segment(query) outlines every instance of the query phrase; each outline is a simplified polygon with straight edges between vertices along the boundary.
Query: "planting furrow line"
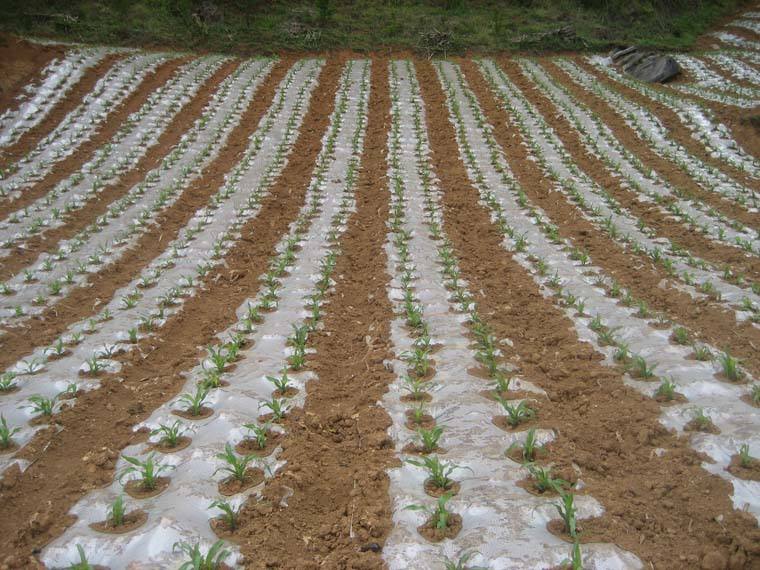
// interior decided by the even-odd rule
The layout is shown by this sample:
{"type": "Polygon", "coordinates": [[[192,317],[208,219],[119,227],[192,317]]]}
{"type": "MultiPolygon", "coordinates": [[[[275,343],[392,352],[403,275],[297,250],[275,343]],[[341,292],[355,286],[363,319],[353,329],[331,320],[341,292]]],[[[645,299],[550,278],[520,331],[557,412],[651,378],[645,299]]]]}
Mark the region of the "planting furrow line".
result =
{"type": "MultiPolygon", "coordinates": [[[[742,174],[751,179],[756,180],[760,178],[760,163],[737,144],[725,126],[717,122],[708,109],[693,102],[681,99],[665,92],[629,79],[607,64],[606,60],[598,58],[588,58],[587,62],[612,80],[658,102],[673,112],[691,133],[693,139],[703,145],[710,157],[738,169],[742,174]]],[[[667,152],[669,146],[665,130],[652,112],[615,93],[596,80],[593,76],[571,61],[560,59],[555,62],[581,85],[586,85],[615,108],[625,111],[626,119],[632,126],[648,132],[654,144],[659,141],[658,147],[667,152]],[[639,128],[637,118],[645,124],[639,128]]],[[[738,190],[742,186],[727,178],[723,184],[728,184],[738,190]]],[[[704,170],[715,177],[716,172],[712,171],[705,165],[704,170]]]]}
{"type": "Polygon", "coordinates": [[[0,304],[0,310],[11,310],[15,314],[29,315],[41,312],[43,307],[57,302],[72,287],[84,285],[91,274],[101,272],[120,259],[121,255],[137,244],[139,238],[153,226],[157,217],[169,207],[176,203],[185,188],[200,177],[205,169],[218,155],[233,128],[239,123],[243,110],[248,106],[257,88],[272,68],[270,60],[251,60],[244,63],[221,84],[201,116],[183,136],[180,141],[155,169],[150,171],[120,199],[108,207],[108,211],[72,238],[56,244],[56,250],[40,256],[35,264],[16,274],[2,285],[7,296],[0,304]]]}
{"type": "Polygon", "coordinates": [[[680,83],[673,86],[674,90],[722,104],[743,108],[751,108],[760,104],[760,90],[727,82],[727,78],[714,71],[702,60],[693,56],[678,54],[674,59],[696,80],[687,84],[680,83]]]}
{"type": "Polygon", "coordinates": [[[729,31],[719,31],[710,33],[711,36],[715,37],[724,43],[742,50],[753,51],[760,51],[760,42],[756,42],[745,38],[729,31]]]}
{"type": "Polygon", "coordinates": [[[716,53],[707,55],[708,59],[713,62],[731,75],[739,80],[747,82],[760,87],[760,72],[748,65],[737,56],[726,53],[716,53]]]}
{"type": "Polygon", "coordinates": [[[750,18],[739,18],[728,23],[727,26],[733,26],[743,28],[760,36],[760,22],[750,18]]]}
{"type": "Polygon", "coordinates": [[[57,184],[43,196],[19,209],[0,222],[0,255],[8,255],[12,247],[22,247],[29,239],[46,231],[64,225],[63,217],[85,207],[92,200],[107,186],[115,183],[126,173],[135,166],[156,142],[166,127],[224,62],[219,56],[195,59],[181,67],[167,83],[151,93],[140,109],[127,118],[125,124],[112,139],[106,142],[82,168],[57,184]]]}
{"type": "MultiPolygon", "coordinates": [[[[115,372],[120,368],[112,357],[131,348],[144,333],[150,333],[164,325],[171,315],[180,311],[185,301],[197,289],[196,277],[203,277],[224,259],[224,254],[239,237],[236,229],[259,213],[260,202],[285,164],[305,111],[304,107],[316,83],[315,78],[322,65],[321,61],[303,60],[296,65],[283,80],[271,108],[251,138],[245,156],[228,175],[222,188],[210,199],[207,207],[195,212],[193,219],[165,249],[126,286],[120,288],[99,313],[70,326],[52,347],[35,349],[31,356],[16,364],[12,369],[23,381],[15,391],[3,397],[0,403],[0,410],[9,422],[17,425],[40,413],[43,419],[50,416],[60,405],[59,395],[67,388],[73,394],[80,390],[91,390],[101,385],[98,376],[103,372],[115,372]],[[43,402],[42,406],[35,404],[35,400],[43,402]]],[[[15,439],[21,445],[31,438],[37,426],[24,426],[15,439]]],[[[0,458],[0,466],[9,463],[6,455],[0,458]]]]}
{"type": "MultiPolygon", "coordinates": [[[[663,180],[663,174],[647,171],[647,167],[639,161],[633,153],[618,142],[619,151],[631,165],[629,169],[637,168],[646,185],[641,191],[665,197],[674,196],[678,201],[672,200],[669,208],[674,215],[688,214],[687,221],[694,217],[693,223],[700,226],[716,225],[711,234],[714,239],[737,245],[734,238],[747,239],[742,233],[753,234],[749,230],[745,230],[740,222],[731,220],[711,206],[721,207],[720,201],[701,202],[707,198],[711,198],[710,193],[715,192],[747,209],[752,213],[756,212],[756,196],[754,190],[736,184],[722,173],[698,160],[677,143],[668,137],[664,128],[657,118],[642,107],[616,96],[609,90],[591,80],[591,76],[567,61],[555,61],[556,65],[574,81],[609,103],[619,114],[625,111],[625,124],[634,131],[639,138],[655,149],[671,163],[683,170],[696,184],[696,190],[705,196],[686,196],[663,180]]],[[[603,134],[609,140],[614,140],[611,130],[574,100],[572,96],[544,71],[535,67],[530,70],[548,90],[555,100],[584,118],[583,123],[603,134]]],[[[754,222],[755,217],[742,214],[742,220],[754,222]]]]}
{"type": "MultiPolygon", "coordinates": [[[[194,416],[191,412],[181,412],[186,421],[179,431],[186,439],[174,446],[161,446],[161,432],[153,444],[135,446],[122,451],[127,457],[157,450],[166,452],[159,463],[170,467],[171,483],[159,494],[141,502],[147,513],[147,524],[126,538],[99,534],[88,526],[103,519],[108,506],[122,492],[119,483],[90,494],[73,509],[80,519],[43,554],[47,564],[60,565],[76,556],[75,544],[83,545],[91,560],[117,567],[136,560],[155,566],[180,561],[172,547],[177,540],[192,544],[215,542],[216,536],[234,530],[237,510],[249,494],[260,493],[265,478],[282,465],[275,455],[282,432],[260,417],[274,412],[273,424],[292,406],[303,404],[303,387],[309,373],[298,372],[304,367],[306,335],[319,319],[319,302],[311,303],[328,289],[346,216],[352,211],[354,185],[361,152],[368,91],[368,61],[348,63],[337,96],[336,108],[299,215],[277,247],[278,255],[271,261],[258,295],[243,302],[236,312],[240,320],[218,336],[222,342],[188,374],[187,393],[213,390],[194,416]],[[227,518],[212,519],[217,513],[211,504],[218,500],[230,508],[227,518]],[[245,464],[233,473],[235,453],[230,446],[237,448],[245,464]],[[233,474],[226,478],[215,475],[221,469],[233,474]],[[250,456],[265,451],[269,456],[250,456]],[[152,545],[147,556],[144,547],[152,545]]],[[[142,426],[152,430],[172,425],[184,399],[180,397],[156,410],[142,426]]]]}
{"type": "Polygon", "coordinates": [[[40,84],[31,88],[27,87],[28,96],[16,109],[9,109],[0,116],[0,147],[4,147],[16,142],[23,133],[36,126],[47,116],[50,111],[84,75],[85,71],[93,67],[112,51],[104,48],[85,48],[70,50],[63,58],[54,60],[42,71],[43,79],[40,84]]]}
{"type": "MultiPolygon", "coordinates": [[[[390,156],[393,197],[391,224],[395,237],[389,247],[389,271],[396,275],[389,293],[403,319],[396,319],[392,326],[394,342],[403,361],[394,365],[404,371],[383,401],[393,417],[398,450],[413,462],[391,471],[391,492],[394,498],[396,524],[383,551],[390,568],[432,567],[443,558],[438,546],[422,541],[415,528],[422,520],[406,508],[410,505],[431,503],[430,495],[436,497],[449,492],[453,515],[461,518],[461,533],[453,537],[448,525],[438,531],[424,527],[425,537],[436,543],[445,536],[452,539],[442,550],[450,560],[462,560],[475,551],[493,567],[548,567],[578,556],[568,545],[545,530],[556,509],[547,498],[526,493],[515,484],[527,475],[527,469],[505,457],[505,449],[524,444],[524,434],[498,427],[490,420],[499,414],[499,404],[483,396],[484,381],[471,370],[483,371],[499,384],[497,378],[509,387],[512,372],[496,366],[501,344],[488,333],[477,335],[477,352],[470,348],[466,323],[482,334],[482,322],[465,283],[459,276],[456,258],[441,226],[439,192],[431,176],[422,111],[413,70],[408,62],[394,62],[392,91],[394,106],[390,156]],[[424,456],[413,454],[415,440],[420,440],[424,456]],[[441,421],[442,437],[429,425],[441,421]],[[439,464],[444,469],[435,480],[433,473],[439,464]],[[426,399],[433,399],[430,407],[424,407],[426,399]]],[[[638,567],[635,557],[608,545],[589,546],[585,562],[588,567],[638,567]]],[[[603,509],[589,496],[577,497],[578,516],[598,516],[603,509]]],[[[537,448],[553,439],[552,431],[531,430],[537,448]]],[[[515,379],[511,389],[532,390],[529,384],[515,379]]],[[[501,403],[519,408],[522,404],[505,400],[501,403]]]]}
{"type": "Polygon", "coordinates": [[[57,163],[73,153],[83,143],[91,137],[106,118],[110,110],[117,108],[132,92],[138,88],[145,76],[170,57],[166,54],[135,54],[119,61],[98,81],[93,89],[76,108],[69,113],[63,120],[28,153],[14,164],[9,166],[0,184],[0,196],[17,196],[25,189],[51,171],[57,163]]]}
{"type": "MultiPolygon", "coordinates": [[[[673,244],[624,208],[601,187],[578,168],[558,137],[536,109],[527,100],[501,69],[491,61],[479,61],[479,68],[492,89],[501,99],[501,106],[520,129],[538,163],[557,184],[553,187],[573,201],[581,211],[584,217],[614,240],[638,253],[642,253],[663,266],[668,275],[678,278],[683,284],[680,288],[695,298],[708,298],[708,292],[734,306],[739,320],[759,316],[760,297],[751,290],[739,287],[724,278],[725,270],[713,266],[683,250],[675,248],[673,244]]],[[[578,132],[582,132],[582,125],[577,125],[578,132]]],[[[729,269],[729,274],[735,273],[729,269]]]]}
{"type": "MultiPolygon", "coordinates": [[[[705,345],[694,349],[670,344],[674,329],[652,327],[644,318],[638,318],[634,309],[624,308],[598,284],[609,281],[600,270],[580,261],[575,261],[545,234],[547,226],[544,214],[532,207],[529,216],[514,215],[507,218],[503,212],[519,212],[521,208],[514,196],[506,192],[496,193],[491,189],[514,188],[500,151],[487,135],[487,128],[472,99],[467,97],[462,77],[451,63],[440,63],[437,68],[450,101],[451,118],[457,126],[459,143],[472,180],[480,187],[482,197],[507,233],[503,244],[515,252],[514,258],[528,271],[536,270],[532,277],[539,284],[547,285],[543,294],[550,296],[552,287],[560,292],[552,298],[563,305],[581,337],[603,350],[608,363],[622,362],[637,380],[631,378],[628,382],[643,393],[654,397],[662,394],[661,387],[652,384],[658,377],[673,384],[691,405],[674,402],[664,410],[662,421],[669,428],[699,431],[692,439],[692,446],[717,462],[708,469],[732,481],[736,478],[722,469],[729,466],[731,456],[737,452],[737,442],[746,443],[753,449],[760,449],[760,420],[752,407],[741,400],[752,396],[745,383],[752,379],[727,352],[716,363],[702,355],[719,353],[715,348],[705,345]],[[701,425],[703,413],[721,430],[718,434],[703,433],[713,424],[701,425]],[[544,282],[540,273],[548,273],[553,275],[544,282]],[[696,349],[702,352],[694,359],[696,349]],[[538,270],[540,262],[546,267],[538,270]]],[[[746,508],[760,517],[760,495],[745,494],[737,485],[733,499],[738,510],[746,508]]]]}

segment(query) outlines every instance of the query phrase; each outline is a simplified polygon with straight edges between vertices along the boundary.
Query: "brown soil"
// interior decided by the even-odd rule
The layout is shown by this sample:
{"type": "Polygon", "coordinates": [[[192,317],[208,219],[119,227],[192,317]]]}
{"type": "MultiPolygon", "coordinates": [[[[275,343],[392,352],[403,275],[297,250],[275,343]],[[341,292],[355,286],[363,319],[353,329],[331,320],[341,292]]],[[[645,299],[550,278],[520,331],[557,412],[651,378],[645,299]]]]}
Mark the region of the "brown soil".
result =
{"type": "Polygon", "coordinates": [[[753,458],[750,461],[748,465],[742,465],[740,455],[736,454],[731,457],[731,461],[726,470],[738,478],[746,480],[756,481],[760,481],[760,460],[753,458]]]}
{"type": "Polygon", "coordinates": [[[120,288],[131,282],[134,276],[165,250],[165,245],[176,237],[181,229],[221,186],[225,174],[239,161],[246,149],[248,138],[270,105],[278,85],[292,64],[292,60],[282,59],[260,86],[248,109],[244,112],[239,123],[232,131],[216,159],[207,167],[196,181],[184,190],[176,202],[160,214],[152,227],[144,233],[133,247],[125,252],[119,260],[96,275],[91,275],[83,286],[74,288],[62,299],[38,315],[26,320],[21,327],[7,331],[0,341],[3,349],[0,359],[0,367],[5,368],[30,352],[28,338],[36,338],[39,344],[50,344],[66,330],[69,325],[97,311],[120,288]]]}
{"type": "MultiPolygon", "coordinates": [[[[55,250],[60,242],[73,237],[107,211],[112,204],[126,194],[131,188],[142,180],[148,172],[157,167],[201,114],[223,80],[237,68],[240,60],[233,60],[222,65],[198,90],[195,96],[186,104],[162,132],[155,144],[149,148],[136,165],[120,176],[118,181],[103,188],[80,209],[68,215],[63,215],[64,225],[48,230],[24,242],[22,247],[17,247],[5,258],[0,259],[0,280],[5,280],[15,273],[34,262],[42,252],[55,250]]],[[[151,91],[156,86],[148,86],[151,91]]]]}
{"type": "Polygon", "coordinates": [[[532,459],[526,459],[523,454],[523,449],[521,444],[511,448],[506,451],[506,456],[517,463],[523,463],[527,461],[540,464],[546,460],[549,455],[549,449],[545,446],[539,446],[537,445],[534,451],[534,455],[532,459]]]}
{"type": "Polygon", "coordinates": [[[560,496],[558,492],[550,488],[540,492],[536,485],[534,480],[531,478],[527,478],[521,480],[516,483],[517,486],[523,489],[529,493],[536,496],[545,497],[553,497],[560,496]]]}
{"type": "Polygon", "coordinates": [[[146,512],[142,510],[136,510],[125,514],[122,525],[116,526],[109,520],[106,520],[90,524],[90,528],[99,532],[109,534],[124,534],[132,531],[143,525],[147,520],[148,516],[146,512]]]}
{"type": "Polygon", "coordinates": [[[455,481],[451,481],[448,486],[444,488],[434,485],[431,479],[427,479],[424,484],[424,490],[429,495],[437,498],[442,496],[445,494],[457,495],[459,493],[461,486],[459,482],[455,481]]]}
{"type": "MultiPolygon", "coordinates": [[[[107,378],[99,389],[88,392],[77,400],[77,405],[56,416],[64,430],[47,429],[39,431],[20,453],[33,463],[23,474],[9,477],[6,470],[0,495],[2,505],[16,513],[14,520],[0,520],[0,559],[25,560],[34,550],[62,533],[72,520],[65,515],[70,507],[89,490],[113,480],[115,460],[99,456],[100,450],[119,450],[145,437],[132,431],[133,426],[147,418],[152,411],[176,395],[186,381],[179,373],[195,366],[201,353],[198,348],[213,342],[217,333],[236,321],[236,308],[259,287],[261,275],[267,268],[275,247],[296,216],[303,199],[333,104],[341,68],[341,61],[329,61],[322,71],[288,164],[273,186],[270,195],[263,200],[260,215],[241,229],[242,238],[225,258],[226,266],[207,273],[201,292],[187,301],[184,311],[172,317],[161,330],[162,336],[141,339],[138,351],[118,356],[123,363],[118,382],[107,378]]],[[[245,149],[247,138],[268,106],[275,88],[293,60],[284,57],[265,83],[241,122],[242,127],[231,138],[220,165],[231,166],[245,149]]],[[[220,180],[229,167],[220,171],[208,169],[215,174],[206,179],[207,184],[220,180]]],[[[187,215],[191,216],[197,206],[186,203],[187,215]]],[[[196,192],[208,190],[198,186],[196,192]]]]}
{"type": "Polygon", "coordinates": [[[730,497],[732,485],[702,469],[700,456],[688,447],[688,441],[675,437],[659,424],[659,405],[624,385],[621,375],[601,364],[601,356],[579,340],[563,311],[545,301],[531,278],[502,246],[500,237],[470,182],[458,154],[454,130],[448,119],[444,95],[431,63],[416,63],[426,110],[427,129],[431,139],[433,165],[443,188],[444,226],[458,256],[463,276],[472,285],[481,313],[498,338],[510,338],[515,345],[506,358],[519,364],[524,375],[547,392],[549,401],[541,405],[541,419],[557,429],[558,436],[552,447],[552,459],[561,468],[577,465],[591,495],[601,502],[607,515],[584,522],[584,535],[588,540],[614,542],[658,568],[697,567],[703,558],[715,554],[743,561],[736,567],[750,568],[760,563],[760,531],[752,515],[734,511],[730,497]],[[653,451],[659,447],[668,450],[660,457],[653,451]],[[724,515],[721,524],[716,521],[717,515],[724,515]],[[683,482],[674,489],[672,480],[683,482]]]}
{"type": "Polygon", "coordinates": [[[713,421],[702,422],[695,418],[686,423],[683,428],[685,432],[696,432],[716,434],[720,434],[720,429],[711,422],[713,421]]]}
{"type": "Polygon", "coordinates": [[[0,37],[0,112],[10,109],[18,108],[17,98],[28,84],[34,86],[41,82],[43,69],[54,59],[64,57],[66,49],[62,46],[43,46],[31,43],[24,39],[2,33],[0,37]]]}
{"type": "Polygon", "coordinates": [[[130,480],[124,485],[124,489],[127,494],[136,499],[145,499],[157,496],[169,487],[170,481],[171,481],[169,477],[157,477],[154,489],[145,489],[143,479],[130,480]]]}
{"type": "MultiPolygon", "coordinates": [[[[760,344],[760,331],[749,322],[737,323],[734,311],[708,300],[695,301],[689,294],[661,284],[671,282],[662,268],[647,257],[624,249],[583,218],[575,206],[551,187],[551,182],[534,161],[528,159],[528,152],[517,128],[496,101],[485,81],[471,61],[462,61],[462,68],[482,107],[485,115],[494,127],[494,135],[504,150],[511,167],[527,196],[545,211],[559,228],[560,234],[588,252],[594,263],[632,292],[634,297],[645,300],[652,309],[666,313],[694,331],[701,338],[715,345],[723,344],[726,338],[732,338],[732,349],[748,360],[747,366],[760,372],[760,355],[756,349],[760,344]]],[[[576,163],[602,187],[620,196],[622,203],[630,206],[637,203],[631,192],[624,190],[600,160],[586,151],[572,126],[543,95],[536,91],[514,62],[502,59],[499,64],[553,128],[576,163]]],[[[667,226],[666,235],[678,243],[695,244],[693,233],[661,216],[641,216],[659,230],[662,224],[667,226]]],[[[743,267],[747,257],[733,248],[712,245],[710,258],[720,258],[720,263],[739,261],[743,267]]],[[[706,253],[706,249],[690,248],[697,256],[706,253]]],[[[631,208],[636,215],[643,214],[646,208],[631,208]]]]}
{"type": "Polygon", "coordinates": [[[508,422],[508,417],[504,415],[498,415],[493,418],[492,423],[499,428],[509,432],[519,432],[524,431],[534,426],[537,421],[536,417],[525,420],[514,426],[508,422]]]}
{"type": "Polygon", "coordinates": [[[288,464],[266,485],[261,502],[249,501],[244,509],[237,538],[251,568],[275,567],[287,560],[287,567],[382,568],[381,547],[391,527],[391,507],[385,470],[397,464],[392,443],[386,432],[392,421],[378,403],[394,376],[382,363],[389,358],[389,322],[394,317],[386,294],[388,278],[384,247],[389,196],[386,184],[386,148],[390,106],[386,62],[379,58],[372,63],[371,90],[365,147],[357,187],[357,211],[350,217],[335,270],[337,284],[328,297],[323,329],[310,336],[310,344],[316,351],[309,365],[318,378],[307,383],[305,409],[295,410],[285,424],[287,429],[281,457],[288,464]],[[287,495],[287,508],[280,501],[287,495]]]}
{"type": "Polygon", "coordinates": [[[462,528],[462,517],[454,512],[449,518],[448,525],[445,529],[438,529],[431,520],[417,528],[418,532],[429,542],[437,543],[447,539],[453,539],[458,535],[462,528]]]}
{"type": "Polygon", "coordinates": [[[661,405],[669,406],[688,402],[688,400],[683,394],[676,392],[670,400],[666,396],[657,394],[654,396],[654,400],[658,402],[661,405]]]}
{"type": "MultiPolygon", "coordinates": [[[[159,65],[151,72],[146,74],[140,84],[117,106],[113,108],[89,139],[85,141],[70,155],[59,162],[40,180],[25,188],[22,194],[16,198],[4,199],[0,204],[0,214],[4,219],[9,213],[24,207],[43,195],[91,159],[95,151],[113,137],[122,126],[129,115],[139,110],[153,91],[167,81],[181,65],[188,62],[192,57],[187,56],[177,59],[171,59],[159,65]]],[[[86,94],[91,91],[97,81],[123,55],[112,55],[106,57],[97,65],[85,72],[81,79],[39,125],[29,131],[14,145],[5,150],[3,157],[4,165],[9,164],[33,150],[42,139],[59,124],[66,114],[78,106],[86,94]]]]}
{"type": "MultiPolygon", "coordinates": [[[[575,539],[570,536],[566,529],[564,521],[560,519],[553,519],[548,522],[546,526],[548,531],[559,538],[570,543],[574,543],[575,539]]],[[[576,521],[576,532],[579,536],[582,532],[582,529],[580,525],[580,521],[576,521]]]]}
{"type": "Polygon", "coordinates": [[[211,416],[214,412],[213,408],[203,406],[199,409],[197,414],[194,414],[189,411],[185,410],[172,410],[172,414],[173,414],[188,420],[192,420],[196,421],[205,419],[211,416]]]}
{"type": "Polygon", "coordinates": [[[242,492],[250,488],[258,485],[264,481],[265,477],[263,470],[256,468],[248,468],[245,473],[243,481],[230,477],[219,483],[218,487],[220,494],[227,496],[231,496],[242,492]]]}

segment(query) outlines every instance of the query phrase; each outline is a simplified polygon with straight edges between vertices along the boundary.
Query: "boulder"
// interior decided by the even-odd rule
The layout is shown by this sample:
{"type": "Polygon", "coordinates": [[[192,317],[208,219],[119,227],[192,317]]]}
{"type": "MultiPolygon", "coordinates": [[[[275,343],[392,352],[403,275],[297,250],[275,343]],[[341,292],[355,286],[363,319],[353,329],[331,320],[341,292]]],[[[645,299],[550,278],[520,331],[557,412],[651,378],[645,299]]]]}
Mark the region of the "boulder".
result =
{"type": "Polygon", "coordinates": [[[632,46],[624,49],[615,51],[610,56],[614,64],[622,68],[627,74],[639,80],[654,83],[664,83],[675,77],[681,72],[681,68],[674,58],[667,55],[644,51],[632,46]]]}

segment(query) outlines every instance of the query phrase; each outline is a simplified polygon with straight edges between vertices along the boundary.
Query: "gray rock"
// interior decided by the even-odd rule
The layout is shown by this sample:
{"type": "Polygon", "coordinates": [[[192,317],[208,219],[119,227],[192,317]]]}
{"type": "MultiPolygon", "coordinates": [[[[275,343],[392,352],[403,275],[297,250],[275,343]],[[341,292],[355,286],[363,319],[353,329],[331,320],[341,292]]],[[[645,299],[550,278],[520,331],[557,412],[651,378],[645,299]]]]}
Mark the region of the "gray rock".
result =
{"type": "Polygon", "coordinates": [[[671,56],[640,50],[634,46],[616,51],[610,54],[612,61],[630,75],[639,80],[653,83],[656,82],[663,83],[678,75],[682,71],[679,65],[671,56]]]}

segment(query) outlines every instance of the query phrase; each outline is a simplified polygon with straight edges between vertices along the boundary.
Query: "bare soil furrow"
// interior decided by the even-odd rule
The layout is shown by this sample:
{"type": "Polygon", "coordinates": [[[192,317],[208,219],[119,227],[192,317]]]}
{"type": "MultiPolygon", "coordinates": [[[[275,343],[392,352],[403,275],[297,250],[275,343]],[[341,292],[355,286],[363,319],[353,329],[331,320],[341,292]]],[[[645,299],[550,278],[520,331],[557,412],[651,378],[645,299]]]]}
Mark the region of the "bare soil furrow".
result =
{"type": "MultiPolygon", "coordinates": [[[[140,342],[139,349],[121,357],[123,368],[116,379],[105,378],[102,387],[79,396],[76,406],[62,411],[56,418],[59,428],[42,430],[20,453],[33,464],[23,473],[6,472],[0,491],[0,500],[17,514],[15,521],[0,521],[7,528],[0,531],[0,560],[8,556],[20,562],[28,559],[34,550],[62,532],[68,526],[66,511],[89,490],[111,482],[118,451],[139,439],[132,431],[134,425],[146,419],[153,410],[173,397],[186,381],[179,373],[196,365],[200,347],[212,342],[216,334],[238,320],[234,310],[260,286],[260,277],[275,252],[275,248],[301,207],[332,108],[342,68],[342,58],[333,58],[322,70],[293,150],[284,169],[262,202],[259,214],[241,229],[242,236],[225,257],[225,264],[205,275],[202,289],[197,295],[187,300],[182,310],[162,327],[160,336],[148,336],[140,342]]],[[[256,126],[255,115],[263,115],[279,82],[293,60],[286,58],[276,65],[230,140],[229,152],[220,154],[220,161],[208,169],[210,176],[218,176],[217,183],[235,160],[230,155],[239,156],[247,146],[247,135],[256,126]]]]}
{"type": "MultiPolygon", "coordinates": [[[[669,130],[672,138],[701,161],[723,172],[744,186],[758,190],[758,182],[736,168],[712,157],[700,143],[694,139],[675,112],[658,102],[621,83],[617,82],[601,73],[581,57],[574,57],[573,62],[587,72],[594,75],[600,83],[618,92],[627,98],[650,109],[669,130]]],[[[544,68],[573,93],[582,93],[581,100],[603,116],[609,127],[617,133],[620,122],[619,132],[626,133],[625,125],[612,109],[592,93],[582,89],[576,90],[575,84],[563,71],[552,64],[548,62],[544,68]],[[616,122],[608,122],[607,116],[617,117],[616,122]]],[[[666,164],[656,170],[682,188],[691,190],[696,184],[675,165],[666,164]]],[[[755,156],[760,156],[757,141],[736,139],[745,150],[755,156]]],[[[717,204],[728,209],[722,210],[726,215],[739,218],[733,213],[743,211],[737,206],[732,206],[725,201],[714,198],[717,204]]],[[[758,215],[753,214],[754,227],[758,227],[758,215]]],[[[632,131],[627,136],[640,141],[632,131]]],[[[655,165],[659,162],[645,162],[655,165]]]]}
{"type": "Polygon", "coordinates": [[[334,273],[337,282],[324,307],[323,328],[310,335],[310,346],[316,350],[308,365],[318,378],[308,382],[304,409],[291,412],[280,458],[288,464],[265,488],[263,501],[251,500],[246,506],[235,538],[253,568],[271,567],[279,560],[284,568],[304,568],[312,566],[382,568],[379,552],[392,523],[386,469],[395,463],[394,453],[386,434],[391,419],[377,403],[393,378],[383,363],[389,356],[389,325],[392,314],[385,290],[389,279],[385,269],[386,258],[383,247],[386,231],[385,221],[389,194],[387,187],[386,143],[390,109],[387,80],[387,62],[378,58],[372,62],[372,82],[365,147],[357,187],[357,206],[341,239],[340,252],[334,273]],[[287,495],[287,506],[280,502],[287,495]]]}
{"type": "Polygon", "coordinates": [[[286,58],[278,62],[260,87],[254,99],[214,160],[204,171],[182,194],[177,201],[159,215],[154,225],[138,239],[137,243],[122,255],[117,262],[106,267],[102,272],[92,275],[83,286],[72,288],[66,296],[17,328],[9,329],[0,341],[4,353],[0,358],[0,367],[6,367],[33,349],[28,340],[34,337],[36,346],[47,344],[55,340],[68,326],[94,312],[112,297],[115,291],[128,283],[145,267],[163,251],[168,243],[172,241],[200,207],[204,206],[223,183],[225,174],[240,160],[247,146],[249,136],[268,109],[278,85],[293,62],[293,58],[286,58]]]}
{"type": "MultiPolygon", "coordinates": [[[[530,154],[517,126],[513,124],[495,99],[488,85],[472,61],[462,60],[460,64],[471,87],[476,94],[497,140],[503,149],[510,166],[523,190],[532,202],[542,208],[559,228],[560,235],[571,239],[575,247],[580,247],[588,252],[594,264],[631,291],[634,297],[645,300],[650,307],[665,314],[694,332],[700,340],[719,346],[730,338],[732,350],[743,357],[745,364],[754,371],[760,371],[760,356],[756,348],[760,343],[760,331],[750,322],[737,323],[734,311],[720,306],[707,299],[696,300],[686,293],[673,287],[673,283],[664,270],[643,254],[637,254],[613,241],[583,217],[576,207],[560,193],[552,189],[551,181],[530,154]]],[[[572,130],[570,125],[559,123],[560,116],[555,109],[524,81],[510,62],[502,61],[503,67],[525,95],[529,98],[564,141],[572,130]]],[[[585,153],[579,153],[577,147],[568,149],[582,168],[589,166],[585,153]]]]}
{"type": "Polygon", "coordinates": [[[154,145],[150,147],[136,165],[127,172],[120,176],[117,182],[107,185],[81,208],[63,217],[64,225],[56,227],[33,237],[23,243],[23,247],[17,247],[8,255],[0,260],[0,281],[6,280],[12,275],[33,262],[41,252],[53,250],[60,241],[71,238],[107,211],[110,205],[121,197],[133,186],[142,180],[147,173],[157,167],[165,157],[180,140],[187,129],[201,114],[221,82],[239,66],[240,60],[230,60],[222,65],[198,91],[194,97],[188,102],[163,131],[154,145]]]}
{"type": "Polygon", "coordinates": [[[620,373],[601,364],[601,356],[578,338],[571,321],[545,298],[527,273],[502,246],[502,239],[485,207],[479,203],[477,190],[471,185],[459,154],[454,130],[448,119],[445,98],[431,63],[419,62],[417,67],[427,111],[427,125],[431,138],[432,157],[443,191],[444,226],[461,261],[462,275],[471,285],[482,315],[498,337],[511,339],[513,346],[505,349],[509,360],[520,368],[522,375],[548,392],[548,400],[541,405],[542,424],[554,428],[557,438],[551,447],[550,457],[558,469],[578,470],[589,491],[605,508],[608,514],[597,519],[581,521],[582,542],[610,541],[638,555],[645,563],[657,568],[694,567],[717,556],[747,569],[760,562],[760,550],[756,545],[760,535],[754,517],[732,510],[730,484],[706,472],[685,439],[678,439],[659,425],[659,405],[624,385],[620,373]]]}

